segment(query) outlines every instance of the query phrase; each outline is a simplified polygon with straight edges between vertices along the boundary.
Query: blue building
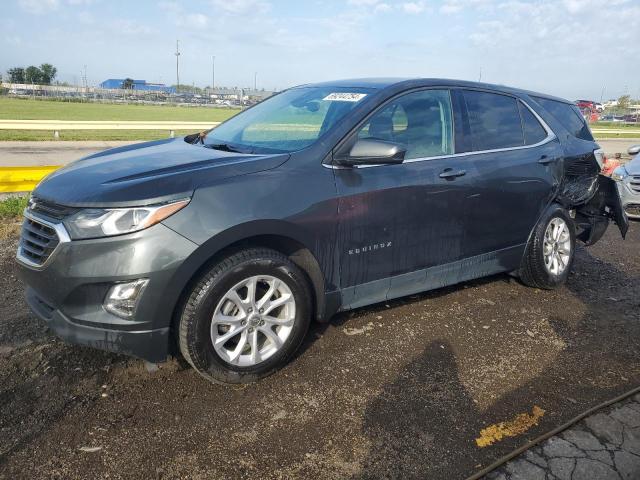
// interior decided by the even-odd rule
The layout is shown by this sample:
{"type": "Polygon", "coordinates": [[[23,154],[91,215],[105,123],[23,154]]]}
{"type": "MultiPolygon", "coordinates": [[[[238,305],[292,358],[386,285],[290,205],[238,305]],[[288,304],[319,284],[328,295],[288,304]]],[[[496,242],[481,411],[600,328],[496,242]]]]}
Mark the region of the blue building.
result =
{"type": "MultiPolygon", "coordinates": [[[[171,93],[175,93],[175,87],[169,87],[163,84],[151,83],[147,83],[146,80],[133,80],[133,89],[138,90],[156,92],[171,93]]],[[[107,89],[121,89],[126,79],[108,79],[99,84],[100,88],[107,89]]]]}

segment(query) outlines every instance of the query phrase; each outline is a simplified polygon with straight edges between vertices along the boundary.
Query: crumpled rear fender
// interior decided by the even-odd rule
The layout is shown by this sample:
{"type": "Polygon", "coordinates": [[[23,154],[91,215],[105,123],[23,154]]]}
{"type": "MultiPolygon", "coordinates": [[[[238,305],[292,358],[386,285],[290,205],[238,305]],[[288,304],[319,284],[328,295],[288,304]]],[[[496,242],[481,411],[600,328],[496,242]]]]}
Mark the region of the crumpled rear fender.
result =
{"type": "Polygon", "coordinates": [[[579,229],[578,238],[587,245],[591,245],[597,242],[605,233],[610,221],[614,221],[618,227],[623,238],[625,237],[629,227],[628,219],[622,205],[616,185],[614,180],[601,174],[601,168],[596,159],[595,154],[591,153],[578,158],[573,158],[563,165],[562,176],[555,191],[554,200],[569,210],[575,210],[576,225],[579,229]]]}

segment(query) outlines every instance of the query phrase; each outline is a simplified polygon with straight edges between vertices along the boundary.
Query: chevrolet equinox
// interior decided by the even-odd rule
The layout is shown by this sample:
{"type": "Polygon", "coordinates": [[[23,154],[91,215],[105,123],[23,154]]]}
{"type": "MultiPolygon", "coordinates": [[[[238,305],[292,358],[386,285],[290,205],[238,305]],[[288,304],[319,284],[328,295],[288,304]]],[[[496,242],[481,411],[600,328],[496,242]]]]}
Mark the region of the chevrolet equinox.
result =
{"type": "Polygon", "coordinates": [[[500,272],[515,274],[527,285],[548,290],[564,283],[572,266],[577,239],[588,245],[600,239],[612,220],[625,236],[628,225],[614,181],[599,174],[603,155],[575,104],[542,94],[494,85],[438,79],[367,79],[311,84],[288,89],[240,113],[208,132],[111,149],[85,157],[52,173],[35,188],[26,211],[17,256],[29,306],[59,337],[74,343],[132,355],[154,363],[179,354],[208,380],[229,383],[249,382],[268,375],[286,363],[300,345],[312,320],[327,322],[335,313],[500,272]]]}

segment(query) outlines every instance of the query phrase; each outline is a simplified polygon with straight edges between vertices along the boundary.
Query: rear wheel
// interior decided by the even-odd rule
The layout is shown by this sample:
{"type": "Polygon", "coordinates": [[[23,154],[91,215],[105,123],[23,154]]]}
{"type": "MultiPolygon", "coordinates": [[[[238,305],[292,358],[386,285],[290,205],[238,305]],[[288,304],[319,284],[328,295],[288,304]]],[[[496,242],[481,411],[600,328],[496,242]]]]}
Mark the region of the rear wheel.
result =
{"type": "Polygon", "coordinates": [[[311,301],[306,278],[300,269],[285,256],[271,249],[249,249],[230,256],[213,267],[192,289],[180,319],[180,349],[186,360],[201,374],[209,380],[226,383],[247,383],[271,374],[285,363],[300,345],[309,326],[311,301]]]}
{"type": "Polygon", "coordinates": [[[568,212],[559,206],[555,206],[546,213],[535,228],[526,250],[519,273],[523,283],[533,287],[545,289],[553,289],[565,283],[570,271],[573,261],[575,249],[575,225],[568,212]]]}

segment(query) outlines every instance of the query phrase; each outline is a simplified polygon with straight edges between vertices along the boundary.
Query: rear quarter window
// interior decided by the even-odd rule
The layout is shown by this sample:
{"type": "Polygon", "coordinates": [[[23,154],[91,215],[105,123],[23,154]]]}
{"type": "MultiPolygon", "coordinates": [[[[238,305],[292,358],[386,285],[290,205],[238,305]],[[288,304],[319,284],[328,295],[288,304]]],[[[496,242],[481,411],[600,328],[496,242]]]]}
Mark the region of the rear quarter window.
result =
{"type": "Polygon", "coordinates": [[[575,105],[565,103],[553,100],[538,97],[534,97],[536,101],[552,115],[570,134],[577,138],[585,140],[595,141],[584,119],[575,105]]]}
{"type": "Polygon", "coordinates": [[[485,92],[465,90],[464,97],[467,109],[471,133],[473,151],[481,151],[522,146],[524,142],[523,130],[518,105],[516,99],[509,96],[485,92]]]}
{"type": "Polygon", "coordinates": [[[520,102],[518,103],[520,110],[525,139],[525,145],[534,145],[544,140],[547,136],[547,132],[527,106],[520,102]]]}

